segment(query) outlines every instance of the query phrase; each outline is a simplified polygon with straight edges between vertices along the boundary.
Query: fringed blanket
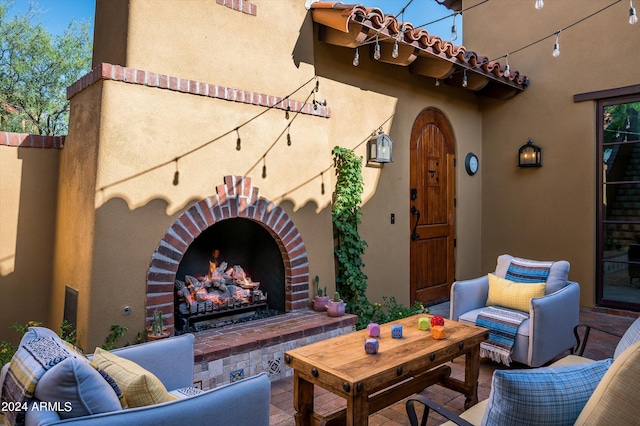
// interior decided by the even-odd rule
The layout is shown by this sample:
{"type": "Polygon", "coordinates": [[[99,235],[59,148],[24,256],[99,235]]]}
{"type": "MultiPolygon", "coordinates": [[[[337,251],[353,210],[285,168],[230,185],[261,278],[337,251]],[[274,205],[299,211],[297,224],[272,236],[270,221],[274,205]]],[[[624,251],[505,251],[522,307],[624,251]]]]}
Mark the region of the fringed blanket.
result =
{"type": "MultiPolygon", "coordinates": [[[[65,345],[50,337],[41,337],[34,339],[19,347],[12,359],[2,389],[1,399],[4,403],[23,408],[33,399],[35,389],[38,382],[45,372],[63,360],[74,355],[65,345]]],[[[22,410],[11,410],[4,412],[8,425],[24,425],[26,411],[22,410]]]]}
{"type": "Polygon", "coordinates": [[[489,358],[494,361],[502,363],[509,366],[511,362],[511,354],[518,328],[523,321],[530,317],[526,314],[518,311],[492,306],[483,309],[478,315],[476,321],[475,325],[489,329],[489,339],[480,345],[480,356],[489,358]]]}

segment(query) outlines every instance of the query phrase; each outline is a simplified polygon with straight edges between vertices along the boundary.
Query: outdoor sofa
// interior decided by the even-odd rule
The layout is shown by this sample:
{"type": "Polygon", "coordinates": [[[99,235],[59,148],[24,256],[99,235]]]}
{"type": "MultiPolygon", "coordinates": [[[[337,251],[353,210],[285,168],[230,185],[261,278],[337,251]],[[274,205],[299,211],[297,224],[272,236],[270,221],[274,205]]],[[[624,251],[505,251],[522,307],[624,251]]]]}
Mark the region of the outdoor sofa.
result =
{"type": "MultiPolygon", "coordinates": [[[[101,361],[122,359],[133,361],[117,374],[138,373],[136,366],[141,367],[148,372],[133,379],[131,384],[135,398],[154,398],[168,401],[140,407],[123,409],[116,393],[108,382],[86,360],[73,356],[58,362],[47,370],[36,383],[35,398],[48,399],[49,406],[61,409],[56,411],[39,409],[47,404],[36,404],[37,410],[26,411],[25,422],[26,426],[65,425],[119,425],[213,425],[268,426],[270,411],[270,381],[267,374],[263,373],[203,392],[193,388],[194,372],[194,335],[186,334],[181,336],[130,346],[108,352],[97,349],[92,359],[94,365],[101,361]],[[163,386],[152,388],[157,379],[163,386]]],[[[64,348],[70,346],[60,340],[53,331],[40,327],[31,327],[22,339],[21,346],[35,339],[51,341],[64,348]]],[[[10,363],[4,366],[0,375],[0,382],[3,386],[2,398],[6,398],[5,379],[10,363]]],[[[122,387],[119,375],[113,375],[113,379],[122,387]]]]}

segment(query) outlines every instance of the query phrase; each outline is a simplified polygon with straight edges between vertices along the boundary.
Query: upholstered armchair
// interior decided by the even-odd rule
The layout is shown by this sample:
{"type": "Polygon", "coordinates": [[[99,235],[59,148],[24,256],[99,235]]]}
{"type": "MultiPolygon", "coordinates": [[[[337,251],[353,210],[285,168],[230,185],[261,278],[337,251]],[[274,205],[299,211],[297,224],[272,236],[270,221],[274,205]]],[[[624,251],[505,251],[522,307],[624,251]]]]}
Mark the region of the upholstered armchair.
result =
{"type": "Polygon", "coordinates": [[[529,316],[518,326],[511,352],[511,360],[533,367],[538,367],[550,361],[564,351],[572,348],[575,343],[573,331],[579,320],[580,287],[577,283],[568,281],[569,265],[568,261],[541,262],[516,258],[506,254],[498,257],[494,276],[489,275],[474,279],[454,282],[451,289],[450,300],[450,319],[474,325],[483,308],[492,303],[489,299],[490,287],[490,278],[507,285],[517,283],[508,288],[530,291],[532,283],[546,283],[537,287],[544,292],[537,297],[525,298],[523,312],[529,316]]]}

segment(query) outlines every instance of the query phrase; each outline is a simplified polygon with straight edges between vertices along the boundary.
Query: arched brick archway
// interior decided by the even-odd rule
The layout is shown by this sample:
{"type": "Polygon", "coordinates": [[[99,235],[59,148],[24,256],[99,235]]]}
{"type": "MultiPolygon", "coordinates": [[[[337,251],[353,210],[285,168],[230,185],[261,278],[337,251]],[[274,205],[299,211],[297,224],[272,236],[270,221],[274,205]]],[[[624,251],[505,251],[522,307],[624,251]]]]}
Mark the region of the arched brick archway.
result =
{"type": "Polygon", "coordinates": [[[179,265],[190,244],[206,229],[219,221],[235,218],[243,218],[257,222],[271,234],[279,247],[283,260],[285,272],[285,306],[287,312],[308,307],[309,271],[306,249],[301,236],[292,220],[284,210],[259,194],[259,188],[251,185],[251,178],[242,176],[225,176],[223,185],[216,186],[216,194],[198,202],[182,213],[169,228],[153,253],[151,263],[147,274],[146,323],[150,325],[154,310],[161,310],[166,325],[173,334],[174,326],[174,285],[179,265]]]}

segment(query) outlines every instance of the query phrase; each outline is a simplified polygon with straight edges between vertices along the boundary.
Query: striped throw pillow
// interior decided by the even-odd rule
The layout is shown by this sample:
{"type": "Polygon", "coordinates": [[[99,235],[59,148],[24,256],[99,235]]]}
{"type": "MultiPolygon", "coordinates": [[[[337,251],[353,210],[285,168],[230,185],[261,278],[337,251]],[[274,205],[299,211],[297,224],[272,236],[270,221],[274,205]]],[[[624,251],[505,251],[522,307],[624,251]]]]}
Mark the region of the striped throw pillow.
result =
{"type": "Polygon", "coordinates": [[[505,277],[507,279],[514,282],[525,283],[535,283],[546,282],[549,276],[551,267],[554,262],[552,261],[540,261],[518,258],[513,258],[507,270],[505,277]]]}

